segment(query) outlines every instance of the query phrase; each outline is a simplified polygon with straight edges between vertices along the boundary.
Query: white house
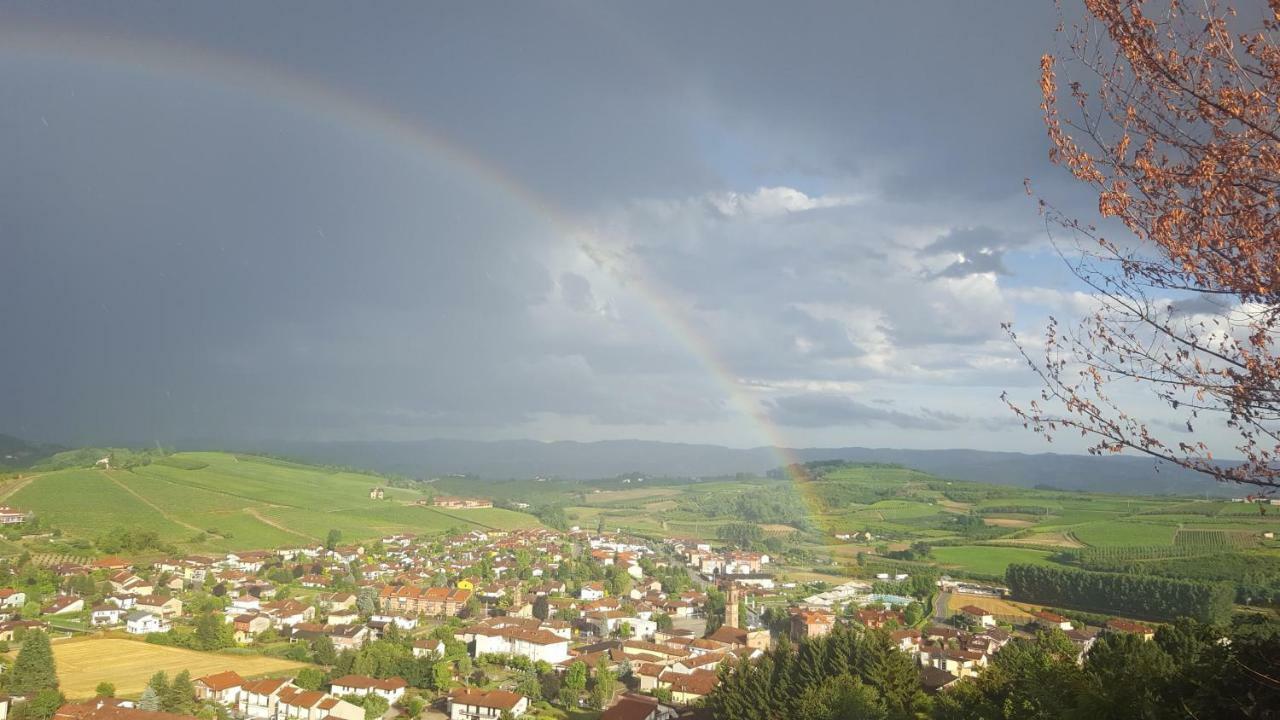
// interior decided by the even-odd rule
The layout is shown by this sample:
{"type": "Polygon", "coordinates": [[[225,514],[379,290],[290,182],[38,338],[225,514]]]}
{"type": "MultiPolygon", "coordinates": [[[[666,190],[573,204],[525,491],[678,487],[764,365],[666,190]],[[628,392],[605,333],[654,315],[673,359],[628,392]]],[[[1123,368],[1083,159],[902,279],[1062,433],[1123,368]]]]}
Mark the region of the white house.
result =
{"type": "Polygon", "coordinates": [[[375,614],[370,619],[372,622],[379,623],[393,624],[403,631],[412,631],[417,625],[417,618],[401,615],[375,614]]]}
{"type": "Polygon", "coordinates": [[[134,611],[129,613],[126,619],[126,632],[131,634],[142,635],[155,632],[167,632],[171,627],[170,623],[158,616],[144,611],[134,611]]]}
{"type": "Polygon", "coordinates": [[[245,682],[239,674],[233,671],[226,671],[197,678],[194,682],[197,699],[214,701],[225,706],[232,707],[236,705],[245,682]]]}
{"type": "Polygon", "coordinates": [[[97,627],[101,626],[116,625],[120,623],[124,618],[127,612],[126,610],[117,606],[110,604],[103,604],[93,608],[90,617],[91,625],[97,627]]]}
{"type": "Polygon", "coordinates": [[[375,694],[384,698],[392,705],[398,702],[404,694],[408,684],[404,679],[397,677],[380,679],[359,675],[346,675],[332,681],[332,693],[339,696],[354,695],[366,696],[371,694],[375,694]]]}
{"type": "Polygon", "coordinates": [[[364,709],[352,703],[324,692],[303,690],[290,684],[279,690],[277,705],[277,720],[324,720],[328,718],[335,718],[339,720],[364,720],[365,716],[364,709]]]}
{"type": "Polygon", "coordinates": [[[603,583],[597,582],[585,583],[580,589],[579,594],[580,599],[586,601],[591,601],[603,599],[605,595],[603,583]]]}
{"type": "Polygon", "coordinates": [[[474,652],[476,657],[487,654],[496,654],[519,655],[533,661],[542,660],[554,665],[569,657],[568,648],[569,640],[545,629],[529,629],[517,627],[505,627],[475,633],[474,652]]]}
{"type": "Polygon", "coordinates": [[[415,658],[419,658],[434,655],[437,657],[443,657],[445,650],[445,644],[443,640],[435,639],[422,639],[414,642],[412,651],[415,658]]]}
{"type": "Polygon", "coordinates": [[[237,710],[241,716],[266,720],[276,720],[280,692],[286,687],[292,687],[287,679],[265,679],[244,683],[237,699],[237,710]]]}

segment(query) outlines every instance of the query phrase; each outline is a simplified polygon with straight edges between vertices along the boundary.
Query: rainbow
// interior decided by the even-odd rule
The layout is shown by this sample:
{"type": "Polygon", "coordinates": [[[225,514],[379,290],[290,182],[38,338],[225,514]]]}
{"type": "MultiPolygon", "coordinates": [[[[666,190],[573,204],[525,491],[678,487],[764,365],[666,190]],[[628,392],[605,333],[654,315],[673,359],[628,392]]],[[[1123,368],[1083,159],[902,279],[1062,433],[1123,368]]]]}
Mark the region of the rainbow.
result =
{"type": "MultiPolygon", "coordinates": [[[[634,281],[629,284],[674,338],[683,345],[759,433],[759,439],[771,450],[782,468],[801,464],[759,402],[744,389],[744,385],[710,342],[668,298],[674,297],[630,257],[624,274],[593,234],[552,202],[498,166],[422,121],[283,67],[194,46],[169,43],[152,38],[109,36],[79,28],[52,27],[27,23],[9,23],[0,28],[0,61],[6,57],[107,66],[117,71],[195,79],[257,96],[290,109],[321,117],[355,133],[413,151],[433,161],[444,162],[474,181],[515,203],[576,243],[603,269],[634,281]]],[[[819,506],[803,473],[789,473],[812,510],[819,506]]]]}

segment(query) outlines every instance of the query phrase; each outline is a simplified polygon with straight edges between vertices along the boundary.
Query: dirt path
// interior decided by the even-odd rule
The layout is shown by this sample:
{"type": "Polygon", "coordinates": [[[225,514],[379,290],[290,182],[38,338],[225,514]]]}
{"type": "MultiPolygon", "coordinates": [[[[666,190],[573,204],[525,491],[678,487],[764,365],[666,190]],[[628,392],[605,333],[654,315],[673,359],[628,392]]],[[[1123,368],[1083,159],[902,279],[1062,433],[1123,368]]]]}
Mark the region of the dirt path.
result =
{"type": "Polygon", "coordinates": [[[119,487],[136,498],[141,502],[156,511],[165,519],[173,523],[189,529],[197,533],[205,533],[206,531],[200,528],[180,520],[172,516],[160,507],[153,503],[144,496],[134,490],[114,477],[110,471],[101,471],[105,476],[119,487]]]}
{"type": "Polygon", "coordinates": [[[42,473],[25,476],[6,487],[0,491],[0,500],[5,500],[24,488],[34,480],[42,476],[42,473]]]}
{"type": "Polygon", "coordinates": [[[292,529],[262,515],[256,507],[245,507],[244,511],[256,520],[283,532],[303,538],[311,541],[320,542],[319,538],[313,537],[292,529]]]}

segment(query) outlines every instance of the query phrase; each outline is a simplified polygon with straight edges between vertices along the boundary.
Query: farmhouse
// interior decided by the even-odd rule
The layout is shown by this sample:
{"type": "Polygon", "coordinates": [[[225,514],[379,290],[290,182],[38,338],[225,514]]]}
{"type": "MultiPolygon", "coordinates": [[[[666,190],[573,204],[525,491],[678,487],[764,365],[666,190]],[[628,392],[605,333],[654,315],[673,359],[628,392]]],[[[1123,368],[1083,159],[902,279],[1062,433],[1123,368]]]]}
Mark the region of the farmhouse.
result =
{"type": "Polygon", "coordinates": [[[8,506],[0,506],[0,524],[19,524],[25,522],[29,517],[29,513],[18,510],[8,506]]]}

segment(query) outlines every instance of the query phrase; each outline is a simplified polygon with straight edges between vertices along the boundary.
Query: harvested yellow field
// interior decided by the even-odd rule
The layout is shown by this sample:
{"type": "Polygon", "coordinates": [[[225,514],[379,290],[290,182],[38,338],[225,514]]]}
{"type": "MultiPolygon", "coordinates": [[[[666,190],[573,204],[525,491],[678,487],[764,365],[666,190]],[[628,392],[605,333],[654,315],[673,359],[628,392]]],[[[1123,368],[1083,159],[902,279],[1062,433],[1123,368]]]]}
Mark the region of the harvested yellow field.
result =
{"type": "Polygon", "coordinates": [[[996,616],[1006,617],[1031,618],[1030,614],[1016,606],[997,598],[959,593],[951,594],[947,607],[953,612],[966,605],[972,605],[987,611],[996,616]]]}
{"type": "Polygon", "coordinates": [[[136,695],[141,693],[150,677],[161,670],[172,676],[184,670],[189,670],[193,678],[226,670],[234,670],[246,677],[285,673],[306,666],[302,663],[256,655],[234,655],[201,652],[118,638],[91,638],[56,642],[52,645],[62,692],[70,699],[92,698],[98,682],[107,681],[115,684],[119,695],[136,695]]]}
{"type": "Polygon", "coordinates": [[[1014,528],[1022,528],[1034,525],[1032,521],[1014,518],[992,517],[984,518],[984,523],[991,526],[1014,528]]]}

